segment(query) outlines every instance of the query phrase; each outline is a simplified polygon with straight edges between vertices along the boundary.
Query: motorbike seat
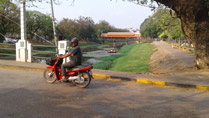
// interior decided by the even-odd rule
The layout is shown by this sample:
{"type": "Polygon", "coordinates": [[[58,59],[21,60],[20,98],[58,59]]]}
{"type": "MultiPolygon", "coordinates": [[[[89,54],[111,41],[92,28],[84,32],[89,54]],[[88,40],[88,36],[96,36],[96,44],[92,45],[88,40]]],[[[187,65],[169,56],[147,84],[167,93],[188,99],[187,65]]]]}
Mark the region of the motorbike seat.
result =
{"type": "Polygon", "coordinates": [[[73,68],[73,70],[81,70],[83,68],[90,66],[89,64],[83,64],[85,65],[80,65],[73,68]]]}

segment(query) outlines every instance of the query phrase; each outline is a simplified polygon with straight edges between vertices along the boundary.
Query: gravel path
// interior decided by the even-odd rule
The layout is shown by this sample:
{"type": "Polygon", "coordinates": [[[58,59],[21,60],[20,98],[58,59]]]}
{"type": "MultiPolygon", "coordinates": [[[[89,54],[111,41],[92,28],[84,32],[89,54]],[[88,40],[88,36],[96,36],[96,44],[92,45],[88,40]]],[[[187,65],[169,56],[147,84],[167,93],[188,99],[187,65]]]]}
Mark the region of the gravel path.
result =
{"type": "Polygon", "coordinates": [[[152,73],[157,73],[155,74],[164,73],[169,73],[178,72],[187,71],[193,69],[194,65],[194,55],[186,52],[184,52],[178,49],[173,48],[169,45],[162,42],[156,41],[157,42],[153,42],[153,43],[158,51],[152,55],[150,65],[151,65],[151,69],[152,73]]]}

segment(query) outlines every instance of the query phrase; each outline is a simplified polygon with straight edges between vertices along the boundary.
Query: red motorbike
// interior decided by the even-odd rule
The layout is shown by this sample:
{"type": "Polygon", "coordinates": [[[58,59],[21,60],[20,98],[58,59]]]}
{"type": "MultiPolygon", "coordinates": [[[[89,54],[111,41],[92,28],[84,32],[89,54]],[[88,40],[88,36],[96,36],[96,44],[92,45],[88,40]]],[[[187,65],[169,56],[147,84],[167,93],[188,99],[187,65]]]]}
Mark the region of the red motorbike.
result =
{"type": "MultiPolygon", "coordinates": [[[[67,73],[66,77],[68,82],[72,82],[74,84],[79,87],[84,88],[88,86],[93,78],[91,69],[93,69],[93,66],[91,65],[79,65],[81,66],[76,66],[76,67],[70,70],[67,67],[66,71],[67,70],[66,74],[67,73]]],[[[52,59],[46,63],[50,66],[47,66],[44,72],[44,75],[43,75],[46,81],[47,82],[53,84],[56,80],[60,81],[62,79],[63,75],[61,75],[61,66],[63,62],[63,61],[62,57],[61,60],[58,55],[57,58],[53,60],[54,59],[52,59]]]]}

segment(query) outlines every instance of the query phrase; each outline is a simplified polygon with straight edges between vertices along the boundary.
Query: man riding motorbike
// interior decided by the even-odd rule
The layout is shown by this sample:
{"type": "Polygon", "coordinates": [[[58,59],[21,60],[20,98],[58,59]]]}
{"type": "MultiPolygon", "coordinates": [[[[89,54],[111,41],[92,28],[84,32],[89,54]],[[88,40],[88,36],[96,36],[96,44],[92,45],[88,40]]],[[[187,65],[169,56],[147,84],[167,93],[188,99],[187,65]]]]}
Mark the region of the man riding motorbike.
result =
{"type": "Polygon", "coordinates": [[[80,48],[78,44],[79,42],[77,38],[73,38],[71,41],[71,44],[74,48],[72,51],[63,56],[58,57],[61,58],[65,58],[71,56],[70,62],[67,62],[61,65],[61,68],[63,77],[61,81],[67,81],[66,76],[66,68],[70,68],[71,69],[76,66],[81,65],[82,65],[82,53],[80,48]]]}

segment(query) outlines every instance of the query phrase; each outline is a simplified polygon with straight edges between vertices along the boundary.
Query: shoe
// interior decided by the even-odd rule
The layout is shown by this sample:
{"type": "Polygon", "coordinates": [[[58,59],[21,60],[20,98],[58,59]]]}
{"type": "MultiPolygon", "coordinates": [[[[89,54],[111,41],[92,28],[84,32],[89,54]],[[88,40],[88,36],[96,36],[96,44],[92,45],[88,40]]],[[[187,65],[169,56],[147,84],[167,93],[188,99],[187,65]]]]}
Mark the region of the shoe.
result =
{"type": "Polygon", "coordinates": [[[61,82],[66,82],[67,80],[65,76],[64,75],[60,81],[60,82],[63,81],[61,82]]]}

